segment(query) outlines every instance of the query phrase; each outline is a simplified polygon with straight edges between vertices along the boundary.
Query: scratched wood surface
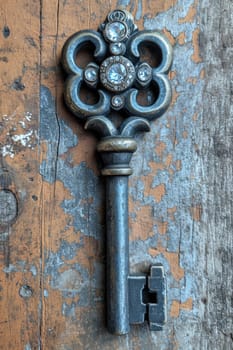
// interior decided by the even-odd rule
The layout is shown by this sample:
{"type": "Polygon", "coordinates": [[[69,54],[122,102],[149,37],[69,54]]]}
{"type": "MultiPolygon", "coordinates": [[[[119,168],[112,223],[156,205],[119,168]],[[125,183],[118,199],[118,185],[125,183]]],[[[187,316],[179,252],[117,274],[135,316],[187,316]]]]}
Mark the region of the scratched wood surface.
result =
{"type": "Polygon", "coordinates": [[[232,98],[232,0],[199,1],[195,0],[130,0],[107,1],[103,0],[54,0],[46,1],[13,0],[0,3],[0,81],[0,145],[1,149],[0,190],[0,350],[80,350],[84,349],[155,350],[179,349],[184,350],[233,349],[232,268],[232,135],[233,131],[232,98]],[[151,263],[162,262],[166,272],[168,321],[162,333],[149,332],[147,326],[132,327],[130,335],[119,337],[108,334],[105,327],[104,269],[105,265],[104,238],[104,187],[99,174],[99,167],[95,153],[96,139],[91,133],[86,133],[64,106],[62,93],[65,76],[60,65],[61,49],[66,39],[76,31],[87,28],[96,29],[110,10],[120,6],[133,13],[138,27],[163,31],[174,47],[174,58],[170,76],[173,92],[172,105],[163,117],[153,123],[150,134],[137,136],[138,150],[132,161],[134,172],[130,180],[129,218],[130,230],[130,264],[132,272],[144,272],[151,263]]]}

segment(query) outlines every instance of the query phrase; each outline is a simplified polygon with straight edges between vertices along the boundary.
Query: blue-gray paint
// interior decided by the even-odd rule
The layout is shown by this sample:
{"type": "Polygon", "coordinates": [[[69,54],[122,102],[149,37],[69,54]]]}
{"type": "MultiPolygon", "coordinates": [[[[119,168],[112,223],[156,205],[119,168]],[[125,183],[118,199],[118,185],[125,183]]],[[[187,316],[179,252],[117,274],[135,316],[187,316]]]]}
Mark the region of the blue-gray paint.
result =
{"type": "Polygon", "coordinates": [[[130,0],[118,0],[117,5],[118,6],[128,6],[130,2],[130,0]]]}
{"type": "MultiPolygon", "coordinates": [[[[82,266],[78,263],[78,250],[81,246],[78,248],[76,244],[70,244],[68,243],[64,244],[64,240],[59,250],[55,253],[51,252],[47,252],[48,257],[45,262],[45,270],[44,272],[45,276],[50,276],[50,282],[51,288],[60,291],[64,300],[71,300],[78,295],[79,299],[77,303],[73,303],[72,310],[76,306],[83,306],[92,305],[99,300],[95,296],[96,292],[98,288],[90,283],[90,276],[88,271],[82,266]],[[67,257],[70,252],[75,259],[75,255],[77,263],[70,263],[67,257]]],[[[62,311],[64,315],[72,316],[74,311],[70,310],[69,302],[64,301],[62,308],[62,311]]],[[[46,298],[49,295],[46,293],[46,298]]]]}
{"type": "Polygon", "coordinates": [[[59,246],[60,255],[64,261],[68,261],[73,259],[77,256],[78,248],[79,250],[82,246],[82,244],[73,242],[74,243],[70,243],[63,239],[62,241],[61,239],[60,248],[59,246]]]}
{"type": "Polygon", "coordinates": [[[40,167],[40,172],[46,182],[52,183],[56,181],[57,163],[57,157],[62,154],[67,152],[68,149],[77,145],[78,141],[77,137],[72,131],[66,123],[62,119],[58,119],[56,111],[56,102],[53,97],[50,91],[47,87],[43,86],[42,85],[40,93],[40,133],[39,131],[40,142],[46,142],[47,148],[47,155],[46,160],[43,161],[40,167]]]}
{"type": "MultiPolygon", "coordinates": [[[[195,269],[198,264],[198,253],[195,246],[195,236],[198,224],[194,225],[189,208],[194,204],[193,198],[197,199],[200,194],[200,184],[197,177],[193,176],[197,174],[199,164],[195,164],[196,158],[192,136],[193,130],[197,129],[198,122],[192,119],[195,113],[201,113],[203,87],[204,83],[200,78],[200,73],[205,64],[192,62],[193,48],[192,40],[193,33],[199,26],[197,16],[192,23],[179,23],[179,19],[185,17],[194,1],[190,0],[184,1],[179,0],[170,10],[159,14],[154,18],[144,18],[144,25],[145,29],[163,30],[165,28],[175,37],[184,32],[185,36],[185,44],[180,46],[177,42],[174,48],[174,56],[172,70],[176,71],[176,76],[172,81],[173,89],[179,93],[178,99],[162,118],[152,123],[152,130],[150,134],[137,137],[139,145],[131,163],[135,173],[131,178],[130,195],[134,201],[138,201],[143,206],[151,206],[154,218],[168,220],[168,233],[163,236],[158,234],[156,225],[154,225],[154,236],[149,238],[145,241],[136,241],[130,243],[130,259],[132,272],[139,272],[136,266],[148,266],[154,263],[161,262],[166,270],[168,297],[168,311],[173,300],[187,301],[191,297],[194,303],[191,311],[182,311],[181,316],[174,324],[176,328],[187,320],[198,329],[199,314],[198,305],[200,296],[199,283],[194,273],[195,269]],[[165,257],[161,254],[154,258],[148,253],[149,248],[157,246],[158,239],[168,252],[180,252],[180,265],[185,271],[184,277],[178,281],[173,278],[169,264],[165,257]],[[153,177],[152,188],[164,183],[166,187],[166,194],[158,204],[153,197],[144,195],[144,177],[148,175],[153,177]],[[171,163],[170,169],[174,171],[172,175],[166,170],[159,170],[154,177],[149,162],[165,162],[167,154],[172,154],[174,164],[177,160],[181,160],[181,168],[178,172],[171,163]],[[156,141],[166,143],[166,149],[161,159],[155,152],[156,141]],[[168,216],[167,209],[177,206],[177,210],[172,221],[168,216]],[[191,77],[197,78],[197,83],[194,85],[187,80],[191,77]],[[188,135],[187,139],[183,137],[184,130],[188,135]],[[171,137],[173,133],[176,144],[171,137]]],[[[65,212],[71,215],[75,229],[85,234],[90,234],[97,238],[101,236],[101,226],[96,225],[97,216],[96,209],[101,202],[98,194],[100,183],[91,170],[86,167],[85,162],[73,168],[67,159],[58,159],[56,179],[61,180],[72,195],[73,199],[64,199],[62,206],[65,212]],[[97,194],[98,200],[94,198],[93,206],[85,204],[85,199],[92,198],[97,194]],[[88,212],[88,221],[85,216],[88,212]],[[93,232],[93,226],[97,228],[93,232]],[[93,214],[95,219],[91,219],[93,214]]],[[[59,267],[62,260],[58,252],[53,262],[49,263],[50,268],[46,271],[52,276],[52,287],[61,288],[61,284],[55,282],[59,277],[59,267]]],[[[159,344],[160,350],[166,350],[172,346],[165,328],[163,334],[150,334],[155,343],[159,344]]],[[[75,304],[63,304],[63,313],[73,317],[75,304]]],[[[54,177],[49,177],[42,166],[42,174],[46,181],[54,180],[54,177]]],[[[128,6],[131,1],[119,0],[118,5],[128,6]]],[[[49,149],[46,163],[53,152],[49,149]]],[[[70,295],[70,291],[63,291],[63,295],[70,295]]],[[[67,150],[70,146],[63,145],[63,149],[67,150]]],[[[96,272],[98,279],[102,270],[96,272]]],[[[78,293],[85,294],[81,291],[81,284],[78,293]]],[[[169,317],[168,326],[172,322],[169,317]]],[[[85,278],[90,279],[88,273],[85,278]]],[[[186,336],[180,334],[179,338],[186,336]]],[[[191,348],[187,343],[187,349],[191,348]]],[[[46,138],[48,142],[48,134],[46,138]]]]}
{"type": "Polygon", "coordinates": [[[56,115],[55,102],[55,101],[50,91],[47,87],[42,85],[41,87],[40,94],[40,125],[39,134],[40,140],[46,141],[53,142],[57,141],[57,139],[59,132],[59,127],[56,115]]]}
{"type": "Polygon", "coordinates": [[[71,129],[64,121],[57,118],[56,114],[55,101],[50,91],[47,87],[42,86],[41,91],[41,106],[40,129],[40,136],[41,142],[46,142],[47,148],[47,153],[46,160],[43,161],[40,167],[40,172],[44,180],[50,183],[53,183],[58,180],[62,182],[66,189],[67,188],[74,199],[64,199],[61,205],[65,213],[69,215],[72,219],[68,224],[74,226],[75,230],[94,237],[99,238],[102,231],[98,210],[101,203],[101,197],[102,187],[99,179],[92,170],[88,168],[84,162],[76,166],[72,166],[72,159],[67,151],[78,144],[78,139],[71,129]]]}
{"type": "Polygon", "coordinates": [[[73,133],[72,129],[67,126],[63,120],[61,120],[59,121],[60,129],[60,139],[58,152],[60,156],[61,155],[65,153],[71,148],[77,145],[78,144],[78,140],[77,136],[73,133]]]}
{"type": "MultiPolygon", "coordinates": [[[[88,271],[83,267],[79,263],[78,255],[79,249],[83,247],[83,235],[92,236],[99,240],[103,233],[98,210],[101,204],[101,197],[102,187],[99,179],[92,170],[88,168],[84,162],[74,167],[68,151],[70,148],[75,147],[78,143],[78,139],[71,129],[64,121],[57,118],[55,105],[55,101],[48,88],[43,86],[41,91],[40,141],[46,143],[47,147],[46,159],[42,163],[40,167],[40,172],[44,180],[52,184],[56,181],[61,181],[66,189],[69,191],[72,198],[64,198],[61,204],[65,214],[67,214],[67,225],[60,228],[63,236],[57,252],[47,252],[46,256],[44,275],[50,277],[50,284],[53,289],[59,290],[62,294],[63,298],[71,300],[79,295],[78,302],[64,302],[62,306],[62,314],[68,317],[75,317],[75,309],[78,305],[84,306],[92,304],[101,300],[96,295],[96,289],[98,288],[94,284],[90,284],[90,277],[88,271]],[[68,243],[65,238],[66,231],[70,226],[74,227],[76,232],[80,232],[83,234],[77,243],[68,243]],[[74,258],[77,263],[70,263],[74,258]],[[62,267],[63,271],[59,271],[62,267]]],[[[98,273],[99,269],[95,269],[94,274],[94,280],[98,281],[100,278],[98,273]]],[[[48,292],[44,289],[44,297],[48,297],[48,292]]]]}
{"type": "MultiPolygon", "coordinates": [[[[165,28],[175,37],[184,32],[186,37],[184,45],[175,44],[174,49],[174,58],[171,70],[176,71],[176,77],[172,80],[173,89],[179,93],[176,103],[167,111],[165,115],[151,124],[152,132],[143,136],[138,136],[138,149],[131,162],[134,174],[131,178],[130,194],[133,200],[138,202],[143,206],[151,206],[154,219],[168,221],[168,233],[164,235],[159,235],[155,224],[154,227],[154,236],[144,241],[130,242],[130,260],[132,271],[137,272],[137,266],[143,262],[143,266],[159,262],[165,267],[167,280],[168,298],[168,309],[169,311],[173,300],[184,302],[189,298],[193,298],[193,310],[181,312],[181,317],[183,321],[188,318],[195,320],[198,314],[199,290],[199,281],[195,279],[194,269],[198,264],[198,256],[194,246],[194,222],[189,208],[198,203],[198,193],[200,193],[200,185],[197,177],[193,176],[193,169],[198,165],[193,163],[196,159],[193,143],[192,133],[197,127],[198,122],[193,120],[194,113],[199,114],[201,110],[204,82],[200,78],[201,71],[204,67],[204,63],[196,63],[192,61],[193,49],[192,37],[194,30],[198,27],[197,18],[191,23],[179,23],[179,18],[185,17],[190,7],[195,1],[179,1],[171,9],[158,15],[154,18],[145,18],[144,23],[145,29],[154,30],[161,30],[165,28]],[[162,253],[154,258],[148,253],[150,247],[156,247],[159,241],[168,252],[175,252],[180,254],[180,267],[184,269],[184,278],[178,281],[174,279],[170,269],[170,265],[162,253]],[[152,176],[152,188],[165,183],[166,193],[158,204],[152,196],[144,196],[144,182],[147,175],[152,176]],[[167,170],[159,170],[154,177],[149,162],[165,163],[166,158],[170,153],[173,157],[172,163],[167,170]],[[155,152],[156,143],[163,141],[167,146],[161,158],[155,152]],[[168,208],[178,207],[174,215],[174,220],[168,217],[168,208]],[[181,167],[179,171],[175,169],[174,165],[177,160],[181,160],[181,167]],[[191,76],[198,80],[195,85],[187,81],[191,76]],[[186,139],[183,135],[184,130],[189,135],[186,139]],[[173,132],[176,143],[171,137],[173,132]],[[169,174],[169,170],[173,170],[173,174],[169,174]],[[192,202],[195,197],[195,203],[192,202]]],[[[169,348],[167,339],[162,346],[161,350],[169,348]]],[[[122,0],[120,3],[125,6],[130,3],[122,0]]],[[[158,335],[152,335],[157,339],[158,335]]]]}
{"type": "Polygon", "coordinates": [[[3,271],[8,274],[11,273],[21,272],[26,273],[31,272],[32,276],[35,277],[37,276],[37,267],[34,265],[29,266],[26,261],[20,260],[19,260],[15,263],[17,264],[8,264],[10,265],[5,267],[4,266],[3,271]]]}
{"type": "Polygon", "coordinates": [[[33,264],[30,268],[30,271],[34,277],[37,275],[37,267],[34,265],[33,264]]]}
{"type": "Polygon", "coordinates": [[[77,303],[73,302],[71,304],[65,303],[62,304],[62,315],[68,317],[75,318],[75,310],[77,306],[77,303]]]}
{"type": "Polygon", "coordinates": [[[31,350],[32,349],[30,344],[28,343],[27,343],[24,348],[24,350],[31,350]]]}
{"type": "Polygon", "coordinates": [[[101,192],[102,190],[101,181],[94,173],[91,169],[87,168],[84,162],[75,167],[69,167],[64,160],[59,159],[58,164],[57,179],[63,182],[64,186],[68,189],[73,197],[73,199],[64,199],[61,205],[65,213],[72,217],[72,224],[76,230],[81,232],[86,235],[94,237],[98,239],[102,236],[102,230],[100,222],[101,219],[99,213],[98,208],[100,208],[101,202],[101,192]]]}

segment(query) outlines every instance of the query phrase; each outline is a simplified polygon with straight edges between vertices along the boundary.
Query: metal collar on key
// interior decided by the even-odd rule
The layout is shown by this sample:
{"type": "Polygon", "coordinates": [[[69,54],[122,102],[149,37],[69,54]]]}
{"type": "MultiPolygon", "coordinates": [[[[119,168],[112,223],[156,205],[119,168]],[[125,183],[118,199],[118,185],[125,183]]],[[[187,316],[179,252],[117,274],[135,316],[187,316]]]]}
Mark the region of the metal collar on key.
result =
{"type": "Polygon", "coordinates": [[[151,330],[161,330],[166,320],[166,296],[164,272],[162,265],[152,265],[149,276],[129,276],[129,240],[128,217],[128,176],[133,172],[129,164],[133,154],[138,146],[133,138],[136,133],[141,131],[150,132],[150,126],[149,122],[161,116],[169,106],[171,99],[171,89],[167,76],[172,60],[172,49],[167,39],[159,32],[146,30],[138,31],[131,14],[123,10],[113,10],[107,17],[105,23],[101,25],[99,31],[85,30],[76,33],[68,39],[63,48],[62,60],[63,66],[68,74],[64,95],[67,106],[78,119],[85,123],[84,128],[96,132],[100,138],[97,148],[101,155],[104,165],[102,175],[106,176],[106,202],[107,258],[107,321],[109,331],[115,334],[125,334],[129,332],[129,324],[139,324],[147,320],[151,330]],[[84,45],[91,45],[94,49],[94,62],[88,63],[85,68],[80,68],[76,62],[76,57],[84,45]],[[152,67],[148,62],[141,60],[140,54],[145,44],[150,46],[155,54],[161,56],[157,67],[152,67]],[[85,103],[80,96],[80,90],[83,83],[87,88],[98,90],[98,102],[92,105],[85,103]],[[157,94],[155,101],[151,104],[146,106],[139,104],[138,99],[139,90],[151,91],[156,90],[157,94]],[[121,125],[116,126],[111,117],[112,112],[120,113],[124,120],[121,125]]]}

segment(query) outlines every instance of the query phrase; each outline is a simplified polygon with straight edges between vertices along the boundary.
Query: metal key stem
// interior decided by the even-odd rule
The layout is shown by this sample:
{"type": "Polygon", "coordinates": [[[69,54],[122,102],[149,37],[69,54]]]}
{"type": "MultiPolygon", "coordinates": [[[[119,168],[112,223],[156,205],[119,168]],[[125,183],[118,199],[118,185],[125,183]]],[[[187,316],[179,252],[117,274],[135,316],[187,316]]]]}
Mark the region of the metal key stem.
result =
{"type": "MultiPolygon", "coordinates": [[[[130,131],[125,135],[109,137],[103,138],[98,145],[97,149],[101,154],[104,166],[102,170],[102,174],[106,179],[106,219],[107,241],[107,321],[109,332],[119,335],[129,333],[129,284],[128,280],[129,274],[129,239],[128,216],[128,177],[132,172],[129,163],[133,153],[137,147],[136,142],[131,138],[127,137],[130,133],[134,132],[135,128],[138,123],[132,120],[130,131]]],[[[144,129],[150,125],[143,123],[144,129]]]]}
{"type": "Polygon", "coordinates": [[[129,264],[129,241],[128,218],[128,176],[108,176],[106,179],[106,217],[107,239],[107,321],[109,331],[115,334],[125,334],[129,332],[129,315],[128,286],[129,264]]]}

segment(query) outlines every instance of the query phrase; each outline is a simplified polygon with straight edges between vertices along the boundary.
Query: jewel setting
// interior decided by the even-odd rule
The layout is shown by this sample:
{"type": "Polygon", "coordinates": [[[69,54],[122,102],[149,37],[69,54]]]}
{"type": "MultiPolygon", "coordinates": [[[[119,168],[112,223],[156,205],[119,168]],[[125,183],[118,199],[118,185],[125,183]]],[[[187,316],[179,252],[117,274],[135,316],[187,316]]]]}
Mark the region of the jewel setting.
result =
{"type": "Polygon", "coordinates": [[[148,63],[144,62],[138,68],[137,73],[137,77],[140,82],[145,83],[149,82],[152,78],[152,69],[148,63]]]}
{"type": "Polygon", "coordinates": [[[120,42],[124,40],[127,37],[128,33],[128,29],[125,23],[124,22],[116,21],[117,22],[108,23],[105,28],[104,33],[105,36],[108,41],[113,42],[120,42]]]}
{"type": "Polygon", "coordinates": [[[99,71],[99,67],[94,63],[89,63],[91,64],[88,64],[84,71],[84,79],[87,84],[91,87],[96,87],[96,86],[98,82],[99,71]]]}
{"type": "Polygon", "coordinates": [[[123,95],[116,95],[114,96],[113,96],[111,100],[112,108],[116,110],[117,110],[121,109],[124,105],[125,101],[125,99],[123,95]]]}
{"type": "Polygon", "coordinates": [[[100,68],[100,79],[105,88],[111,91],[123,91],[130,87],[133,83],[135,79],[135,68],[130,60],[123,56],[112,56],[104,60],[100,68]]]}
{"type": "Polygon", "coordinates": [[[124,43],[120,43],[118,42],[116,43],[111,43],[109,47],[111,54],[116,55],[123,55],[125,53],[126,49],[126,47],[124,43]]]}

